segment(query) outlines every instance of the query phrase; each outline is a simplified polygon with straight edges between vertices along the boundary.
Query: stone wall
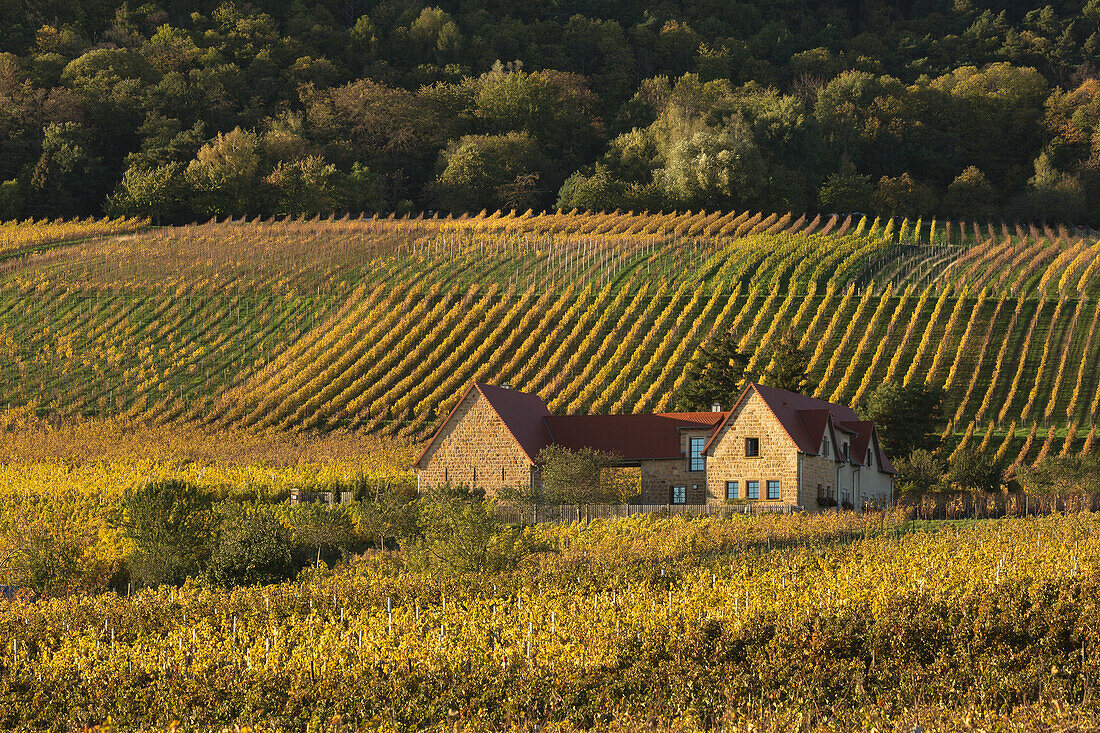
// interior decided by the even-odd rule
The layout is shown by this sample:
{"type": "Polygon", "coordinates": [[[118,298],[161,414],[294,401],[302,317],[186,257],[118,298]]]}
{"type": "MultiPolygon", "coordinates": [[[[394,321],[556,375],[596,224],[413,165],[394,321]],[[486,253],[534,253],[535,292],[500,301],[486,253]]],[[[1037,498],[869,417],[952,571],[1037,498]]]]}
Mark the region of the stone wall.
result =
{"type": "Polygon", "coordinates": [[[532,480],[532,466],[525,453],[480,391],[473,389],[468,394],[437,436],[422,463],[425,467],[417,473],[421,490],[445,484],[475,486],[485,489],[488,494],[495,494],[503,487],[529,488],[532,480]]]}
{"type": "Polygon", "coordinates": [[[837,464],[834,460],[821,457],[807,455],[802,458],[802,479],[803,489],[800,504],[810,511],[824,509],[817,504],[818,488],[819,484],[827,494],[836,500],[837,464]]]}
{"type": "Polygon", "coordinates": [[[709,429],[701,430],[680,430],[680,450],[683,457],[679,459],[641,461],[641,491],[643,503],[671,503],[673,486],[685,486],[685,504],[702,504],[707,502],[706,471],[690,471],[689,442],[691,437],[709,439],[710,433],[709,429]]]}
{"type": "Polygon", "coordinates": [[[695,504],[706,503],[706,472],[691,472],[687,470],[687,458],[671,460],[653,460],[641,462],[641,477],[642,503],[653,504],[664,504],[671,503],[671,490],[673,486],[685,486],[686,503],[695,504]]]}
{"type": "Polygon", "coordinates": [[[708,500],[714,502],[724,502],[726,481],[739,481],[741,498],[747,497],[747,481],[759,481],[760,500],[750,503],[799,504],[798,479],[798,448],[763,399],[752,390],[737,406],[734,414],[720,431],[708,454],[706,483],[708,500]],[[757,438],[759,442],[759,457],[745,457],[745,438],[757,438]],[[767,480],[780,480],[780,499],[767,501],[767,480]]]}

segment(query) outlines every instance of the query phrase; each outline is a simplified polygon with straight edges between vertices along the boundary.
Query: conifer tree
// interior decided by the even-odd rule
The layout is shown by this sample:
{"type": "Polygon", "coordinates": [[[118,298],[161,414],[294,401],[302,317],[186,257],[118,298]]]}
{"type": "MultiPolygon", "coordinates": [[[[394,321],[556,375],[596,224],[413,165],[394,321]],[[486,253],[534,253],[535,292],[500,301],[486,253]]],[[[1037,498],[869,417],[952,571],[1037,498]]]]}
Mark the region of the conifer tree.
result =
{"type": "Polygon", "coordinates": [[[716,403],[728,408],[736,400],[749,377],[747,370],[750,357],[738,350],[738,338],[729,330],[714,336],[703,345],[687,368],[685,382],[677,398],[677,407],[684,411],[706,410],[716,403]]]}
{"type": "Polygon", "coordinates": [[[787,391],[804,394],[810,394],[817,386],[808,376],[811,354],[807,351],[799,348],[799,339],[788,330],[779,340],[770,346],[770,361],[760,380],[763,384],[787,391]]]}

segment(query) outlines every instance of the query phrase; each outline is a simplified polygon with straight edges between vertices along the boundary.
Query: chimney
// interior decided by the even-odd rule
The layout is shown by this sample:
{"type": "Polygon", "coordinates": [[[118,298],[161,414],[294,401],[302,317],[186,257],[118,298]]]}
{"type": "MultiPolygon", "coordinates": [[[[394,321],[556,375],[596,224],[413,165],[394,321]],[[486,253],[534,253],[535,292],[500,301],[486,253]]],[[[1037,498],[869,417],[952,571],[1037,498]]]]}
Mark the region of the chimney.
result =
{"type": "Polygon", "coordinates": [[[722,412],[722,406],[720,403],[716,402],[711,404],[711,411],[714,412],[722,412]]]}

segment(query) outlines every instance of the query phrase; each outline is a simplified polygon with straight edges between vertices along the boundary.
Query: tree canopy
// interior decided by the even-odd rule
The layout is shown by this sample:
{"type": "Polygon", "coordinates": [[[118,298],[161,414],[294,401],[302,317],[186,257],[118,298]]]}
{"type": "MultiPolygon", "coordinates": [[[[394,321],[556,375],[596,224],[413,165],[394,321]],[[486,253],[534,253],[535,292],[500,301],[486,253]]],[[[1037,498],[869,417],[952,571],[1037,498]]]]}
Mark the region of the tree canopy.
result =
{"type": "Polygon", "coordinates": [[[193,484],[174,479],[162,479],[149,482],[140,487],[129,490],[123,499],[119,524],[128,540],[134,543],[135,551],[131,559],[132,573],[138,580],[154,584],[182,582],[187,576],[196,573],[204,566],[215,527],[211,499],[193,484]]]}
{"type": "Polygon", "coordinates": [[[946,421],[943,406],[945,395],[941,388],[917,384],[903,385],[889,381],[879,386],[857,408],[863,418],[874,421],[884,450],[891,457],[909,456],[913,451],[920,450],[930,451],[938,447],[940,440],[939,433],[946,421]]]}
{"type": "Polygon", "coordinates": [[[701,346],[687,368],[685,382],[677,397],[677,408],[687,411],[709,410],[716,403],[728,410],[739,396],[749,377],[746,370],[751,357],[738,351],[739,338],[731,331],[725,331],[716,335],[701,346]]]}
{"type": "Polygon", "coordinates": [[[817,385],[811,381],[808,375],[811,353],[799,347],[799,340],[793,333],[788,331],[768,348],[766,355],[768,363],[760,379],[763,384],[795,393],[806,394],[812,392],[817,385]]]}
{"type": "Polygon", "coordinates": [[[95,3],[7,3],[0,39],[0,217],[51,217],[126,212],[169,223],[219,216],[568,206],[611,210],[738,209],[980,218],[999,217],[1097,224],[1100,219],[1100,16],[1095,0],[1063,0],[1040,9],[967,3],[814,2],[795,7],[753,0],[733,4],[620,2],[581,5],[534,0],[517,7],[497,0],[465,0],[432,6],[404,3],[291,2],[95,3]]]}
{"type": "Polygon", "coordinates": [[[543,488],[543,497],[538,497],[553,503],[576,505],[613,501],[617,499],[616,492],[617,486],[604,475],[607,469],[614,465],[620,458],[616,455],[590,448],[572,449],[555,446],[548,446],[540,451],[537,457],[543,488]]]}

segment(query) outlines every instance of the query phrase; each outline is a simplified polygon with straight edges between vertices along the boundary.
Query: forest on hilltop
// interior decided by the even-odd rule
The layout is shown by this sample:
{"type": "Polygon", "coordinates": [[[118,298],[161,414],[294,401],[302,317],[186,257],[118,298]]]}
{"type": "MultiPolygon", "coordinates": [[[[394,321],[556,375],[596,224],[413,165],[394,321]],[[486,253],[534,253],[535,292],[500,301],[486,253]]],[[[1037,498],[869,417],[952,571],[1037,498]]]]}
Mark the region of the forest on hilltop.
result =
{"type": "Polygon", "coordinates": [[[432,7],[412,0],[224,3],[2,0],[0,36],[0,218],[61,217],[107,213],[182,222],[219,216],[388,211],[509,209],[814,211],[1095,223],[1100,202],[1100,0],[1061,0],[1042,7],[984,0],[679,2],[439,0],[432,7]]]}

